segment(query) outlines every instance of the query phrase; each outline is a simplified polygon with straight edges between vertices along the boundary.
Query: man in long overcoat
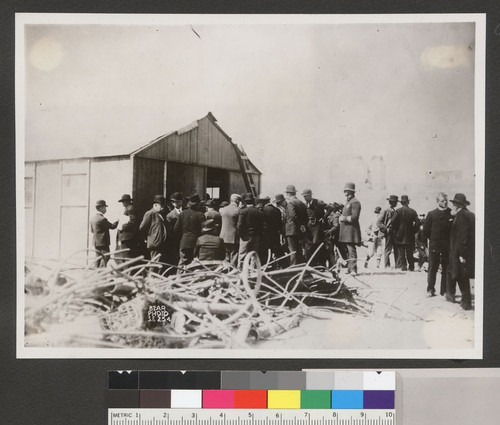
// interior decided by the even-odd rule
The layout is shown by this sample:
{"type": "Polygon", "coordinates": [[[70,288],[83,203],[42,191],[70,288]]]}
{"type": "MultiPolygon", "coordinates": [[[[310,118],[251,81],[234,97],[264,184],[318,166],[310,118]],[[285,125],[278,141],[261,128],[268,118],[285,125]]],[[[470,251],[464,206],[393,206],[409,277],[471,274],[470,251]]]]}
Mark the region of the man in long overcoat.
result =
{"type": "Polygon", "coordinates": [[[243,201],[247,204],[246,208],[242,209],[239,215],[237,228],[240,238],[239,255],[238,262],[241,269],[244,259],[248,253],[255,251],[259,256],[261,263],[265,261],[261,246],[264,229],[264,215],[263,211],[254,205],[254,196],[250,193],[244,194],[243,201]]]}
{"type": "Polygon", "coordinates": [[[454,302],[455,300],[456,283],[458,283],[462,296],[461,305],[464,310],[472,310],[470,279],[475,277],[475,215],[466,208],[470,203],[462,193],[457,193],[451,202],[452,208],[451,212],[454,217],[450,233],[450,243],[448,273],[446,300],[454,302]]]}
{"type": "Polygon", "coordinates": [[[286,206],[285,225],[285,233],[290,254],[290,266],[304,262],[304,258],[302,248],[303,239],[308,221],[307,210],[305,204],[296,197],[296,189],[294,185],[288,185],[286,188],[287,202],[286,206]]]}
{"type": "Polygon", "coordinates": [[[109,230],[117,228],[118,222],[110,223],[104,216],[108,207],[103,199],[96,202],[96,208],[97,212],[90,220],[91,231],[93,234],[93,245],[96,251],[96,267],[105,267],[109,259],[109,255],[107,255],[110,251],[110,237],[109,230]]]}
{"type": "MultiPolygon", "coordinates": [[[[316,250],[324,241],[324,233],[325,229],[324,222],[325,208],[324,210],[325,203],[313,197],[312,189],[305,189],[301,192],[305,202],[308,219],[306,238],[307,240],[305,252],[306,256],[306,260],[309,260],[316,250]]],[[[326,248],[323,246],[311,262],[311,265],[326,265],[326,248]]]]}
{"type": "Polygon", "coordinates": [[[389,203],[389,207],[385,208],[380,214],[377,222],[377,226],[380,232],[383,236],[385,240],[384,255],[384,266],[386,269],[390,268],[390,255],[393,251],[394,259],[394,266],[396,266],[398,262],[398,254],[396,245],[395,245],[393,232],[390,226],[394,215],[396,211],[396,207],[399,201],[399,197],[395,195],[391,195],[386,199],[389,203]]]}
{"type": "Polygon", "coordinates": [[[355,197],[355,184],[351,182],[346,182],[344,190],[344,194],[346,198],[346,202],[341,215],[339,218],[340,225],[339,236],[339,242],[345,244],[348,252],[347,260],[348,264],[348,274],[357,274],[357,255],[356,246],[361,243],[361,233],[359,221],[361,210],[361,204],[355,197]]]}
{"type": "MultiPolygon", "coordinates": [[[[168,238],[166,253],[166,262],[170,265],[177,265],[179,261],[180,241],[179,234],[175,233],[174,229],[179,216],[182,211],[183,197],[182,193],[178,192],[175,192],[170,195],[171,208],[166,217],[166,222],[168,238]]],[[[173,267],[168,273],[175,273],[173,267]]]]}
{"type": "Polygon", "coordinates": [[[180,236],[179,266],[185,266],[191,263],[193,259],[195,245],[198,238],[201,234],[202,227],[205,220],[205,216],[199,209],[200,203],[201,201],[199,195],[195,194],[189,198],[189,201],[186,209],[181,212],[175,225],[174,231],[180,236]]]}
{"type": "Polygon", "coordinates": [[[407,195],[401,195],[401,205],[403,206],[396,211],[392,219],[392,223],[390,226],[394,233],[394,238],[398,251],[398,264],[395,266],[403,271],[414,271],[414,259],[413,255],[415,248],[415,235],[418,231],[420,226],[420,222],[416,211],[409,207],[409,203],[410,201],[407,195]]]}
{"type": "Polygon", "coordinates": [[[161,195],[156,195],[153,200],[153,205],[151,209],[146,212],[139,227],[141,233],[146,241],[146,246],[150,253],[150,259],[158,261],[165,262],[167,235],[166,221],[161,212],[161,211],[165,204],[165,198],[161,195]]]}
{"type": "Polygon", "coordinates": [[[136,208],[133,203],[133,200],[129,194],[124,194],[118,202],[122,203],[123,207],[123,212],[118,221],[117,241],[118,249],[123,251],[117,255],[122,258],[136,258],[139,254],[139,226],[136,208]]]}
{"type": "Polygon", "coordinates": [[[226,261],[230,263],[234,266],[237,266],[238,262],[239,240],[239,236],[237,232],[237,227],[240,210],[239,205],[241,201],[241,196],[238,194],[232,194],[230,197],[230,204],[220,209],[221,219],[221,227],[220,236],[224,241],[226,256],[226,261]]]}
{"type": "Polygon", "coordinates": [[[441,191],[436,198],[437,208],[429,212],[424,222],[423,231],[424,236],[429,240],[428,259],[427,291],[429,296],[435,296],[435,285],[437,273],[441,265],[441,277],[440,294],[444,295],[446,291],[447,272],[449,259],[450,230],[453,219],[448,203],[447,195],[441,191]]]}

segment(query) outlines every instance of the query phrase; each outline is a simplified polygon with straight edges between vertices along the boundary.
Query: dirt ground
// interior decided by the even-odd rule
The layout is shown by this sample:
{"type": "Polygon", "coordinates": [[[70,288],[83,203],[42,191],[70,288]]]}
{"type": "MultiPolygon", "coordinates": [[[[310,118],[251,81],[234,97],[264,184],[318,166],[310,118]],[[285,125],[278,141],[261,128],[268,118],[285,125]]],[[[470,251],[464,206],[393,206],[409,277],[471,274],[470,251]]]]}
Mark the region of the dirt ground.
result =
{"type": "MultiPolygon", "coordinates": [[[[273,340],[262,341],[258,344],[259,348],[272,349],[304,348],[313,349],[472,349],[474,345],[474,311],[464,311],[458,303],[450,303],[442,296],[427,297],[427,272],[406,272],[378,269],[370,264],[369,268],[360,268],[357,276],[353,277],[342,272],[341,276],[345,279],[345,284],[351,288],[356,288],[360,297],[369,302],[364,307],[371,310],[370,316],[343,314],[335,314],[333,318],[325,320],[306,318],[300,322],[300,326],[289,331],[273,340]]],[[[438,273],[436,287],[439,295],[440,273],[438,273]]],[[[460,292],[457,287],[456,301],[460,302],[460,292]]],[[[474,294],[473,282],[471,280],[471,288],[474,294]]]]}

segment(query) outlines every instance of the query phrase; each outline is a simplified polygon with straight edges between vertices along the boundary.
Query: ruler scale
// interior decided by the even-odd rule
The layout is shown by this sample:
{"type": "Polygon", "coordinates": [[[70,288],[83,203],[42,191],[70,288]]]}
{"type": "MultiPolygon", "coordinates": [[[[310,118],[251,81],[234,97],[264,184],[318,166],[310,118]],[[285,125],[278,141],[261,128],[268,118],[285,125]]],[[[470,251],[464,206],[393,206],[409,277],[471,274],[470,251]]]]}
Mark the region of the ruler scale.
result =
{"type": "Polygon", "coordinates": [[[212,425],[305,425],[396,425],[396,414],[395,409],[317,409],[312,410],[294,409],[226,409],[222,411],[217,409],[150,409],[110,408],[108,412],[108,425],[203,425],[208,423],[212,425]]]}

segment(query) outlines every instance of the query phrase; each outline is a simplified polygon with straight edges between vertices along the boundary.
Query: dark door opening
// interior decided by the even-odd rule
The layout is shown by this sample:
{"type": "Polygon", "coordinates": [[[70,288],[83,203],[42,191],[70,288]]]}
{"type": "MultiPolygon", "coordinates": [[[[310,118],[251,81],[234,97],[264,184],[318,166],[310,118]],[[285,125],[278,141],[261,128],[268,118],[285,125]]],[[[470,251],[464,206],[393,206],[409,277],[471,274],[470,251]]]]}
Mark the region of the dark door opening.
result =
{"type": "Polygon", "coordinates": [[[212,168],[207,168],[207,172],[206,191],[207,195],[209,195],[211,199],[214,199],[220,202],[225,200],[228,201],[230,196],[229,191],[229,173],[227,170],[212,168]]]}

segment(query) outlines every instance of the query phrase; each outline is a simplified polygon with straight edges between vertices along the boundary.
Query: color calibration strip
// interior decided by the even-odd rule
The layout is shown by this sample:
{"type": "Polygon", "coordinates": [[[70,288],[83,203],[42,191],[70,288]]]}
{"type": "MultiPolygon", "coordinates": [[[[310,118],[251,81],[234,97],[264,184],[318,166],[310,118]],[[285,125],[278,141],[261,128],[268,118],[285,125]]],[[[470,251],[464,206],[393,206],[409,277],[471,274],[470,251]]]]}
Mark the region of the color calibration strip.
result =
{"type": "Polygon", "coordinates": [[[394,409],[395,401],[395,372],[353,371],[323,372],[319,371],[297,372],[288,371],[272,372],[249,372],[231,371],[223,372],[203,371],[191,372],[169,371],[114,371],[109,373],[108,408],[225,409],[394,409]]]}

